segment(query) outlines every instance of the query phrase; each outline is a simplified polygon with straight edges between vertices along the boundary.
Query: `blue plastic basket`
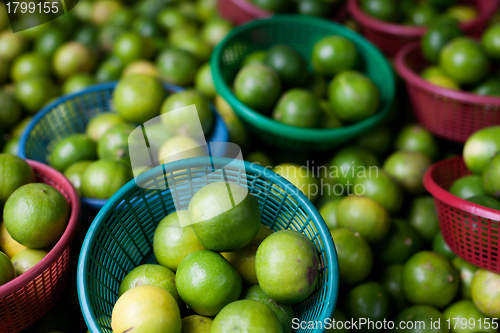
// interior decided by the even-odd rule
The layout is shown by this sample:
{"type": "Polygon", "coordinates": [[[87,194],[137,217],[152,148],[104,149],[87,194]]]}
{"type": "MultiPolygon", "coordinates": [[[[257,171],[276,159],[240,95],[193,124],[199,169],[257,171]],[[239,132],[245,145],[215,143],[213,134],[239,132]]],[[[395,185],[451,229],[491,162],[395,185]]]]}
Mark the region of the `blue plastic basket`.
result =
{"type": "MultiPolygon", "coordinates": [[[[309,298],[293,307],[296,315],[301,321],[321,321],[331,318],[337,299],[339,279],[337,257],[331,234],[317,210],[302,192],[282,177],[272,171],[255,164],[245,162],[238,165],[229,165],[233,160],[226,158],[214,158],[201,157],[172,162],[159,166],[141,175],[138,181],[149,186],[138,186],[133,180],[119,190],[105,205],[97,215],[88,232],[81,251],[78,267],[78,291],[80,303],[87,325],[92,333],[112,333],[110,324],[113,306],[117,300],[119,285],[125,275],[138,265],[155,262],[152,246],[155,229],[162,218],[175,211],[172,189],[176,193],[175,197],[182,209],[187,206],[192,195],[206,184],[224,180],[232,181],[247,187],[250,193],[257,198],[261,211],[262,223],[269,226],[274,230],[291,229],[301,232],[312,241],[319,255],[321,268],[317,288],[309,298]],[[163,184],[167,181],[171,186],[163,190],[151,189],[154,185],[163,184]]],[[[321,333],[323,329],[319,328],[315,330],[305,329],[298,329],[293,332],[321,333]]]]}
{"type": "MultiPolygon", "coordinates": [[[[64,96],[49,104],[36,114],[20,138],[18,155],[22,158],[26,158],[47,164],[47,157],[59,142],[70,135],[77,133],[84,133],[90,120],[99,114],[113,112],[112,98],[117,82],[109,82],[92,86],[82,91],[64,96]]],[[[225,124],[213,105],[210,105],[215,116],[215,123],[208,138],[208,142],[229,142],[229,135],[225,124]]],[[[81,197],[81,202],[84,208],[89,208],[94,211],[101,209],[107,200],[81,197]]],[[[185,89],[171,84],[163,83],[164,87],[168,92],[174,93],[185,89]]],[[[224,152],[215,152],[214,156],[222,156],[224,152]]]]}

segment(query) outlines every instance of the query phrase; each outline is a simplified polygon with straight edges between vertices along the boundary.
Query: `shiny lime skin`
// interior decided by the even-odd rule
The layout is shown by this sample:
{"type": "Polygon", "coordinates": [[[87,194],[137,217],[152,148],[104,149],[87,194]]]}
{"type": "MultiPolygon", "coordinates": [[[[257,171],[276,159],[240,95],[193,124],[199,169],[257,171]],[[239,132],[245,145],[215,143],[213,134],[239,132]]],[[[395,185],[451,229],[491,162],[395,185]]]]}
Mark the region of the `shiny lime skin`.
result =
{"type": "Polygon", "coordinates": [[[74,163],[85,160],[94,160],[97,158],[96,151],[96,143],[84,134],[74,134],[60,141],[55,147],[48,159],[52,167],[62,172],[64,172],[68,167],[74,163]]]}
{"type": "Polygon", "coordinates": [[[500,275],[483,269],[476,270],[476,272],[472,281],[471,288],[472,299],[477,309],[486,316],[496,318],[500,318],[500,275]]]}
{"type": "Polygon", "coordinates": [[[158,55],[156,59],[156,65],[159,69],[160,75],[163,79],[170,83],[183,86],[187,86],[193,82],[199,65],[199,62],[197,58],[186,51],[174,48],[168,48],[158,55]]]}
{"type": "Polygon", "coordinates": [[[87,46],[77,42],[69,42],[59,47],[52,60],[52,66],[55,73],[60,79],[64,79],[76,73],[86,73],[92,71],[95,65],[95,56],[87,46]]]}
{"type": "Polygon", "coordinates": [[[106,133],[98,142],[97,147],[97,154],[99,159],[110,159],[119,161],[123,161],[125,163],[129,163],[130,157],[128,142],[129,136],[135,128],[135,126],[128,124],[117,124],[109,130],[106,133]]]}
{"type": "Polygon", "coordinates": [[[399,20],[399,16],[397,2],[396,0],[361,0],[361,9],[367,14],[380,20],[385,21],[392,21],[394,22],[399,20]]]}
{"type": "Polygon", "coordinates": [[[372,115],[379,109],[380,98],[378,89],[372,81],[362,73],[355,71],[345,71],[335,76],[328,88],[328,98],[331,106],[341,121],[350,122],[358,122],[367,118],[372,115]]]}
{"type": "Polygon", "coordinates": [[[125,65],[145,57],[145,45],[144,38],[139,34],[135,32],[129,32],[121,34],[116,40],[113,47],[113,54],[119,58],[122,62],[125,65]]]}
{"type": "Polygon", "coordinates": [[[396,150],[415,152],[423,153],[433,160],[438,157],[438,146],[436,141],[430,132],[424,128],[418,125],[409,125],[401,131],[396,139],[396,150]]]}
{"type": "Polygon", "coordinates": [[[302,15],[307,15],[320,17],[327,18],[330,14],[330,7],[328,3],[322,0],[299,0],[297,8],[297,12],[302,15]]]}
{"type": "Polygon", "coordinates": [[[18,82],[33,76],[49,76],[51,73],[51,69],[48,60],[42,56],[38,54],[33,52],[34,53],[27,53],[23,54],[16,58],[12,65],[11,72],[11,77],[14,82],[18,82]]]}
{"type": "Polygon", "coordinates": [[[27,248],[14,255],[11,259],[14,266],[17,277],[25,273],[31,269],[36,265],[44,258],[47,256],[48,252],[42,249],[37,249],[27,248]]]}
{"type": "Polygon", "coordinates": [[[490,196],[486,195],[479,195],[477,196],[471,197],[467,199],[469,201],[475,203],[479,205],[493,209],[500,210],[500,202],[496,199],[490,196]]]}
{"type": "Polygon", "coordinates": [[[209,100],[213,100],[215,98],[216,92],[215,86],[213,81],[211,68],[209,63],[207,62],[199,68],[195,78],[195,88],[201,93],[209,100]]]}
{"type": "Polygon", "coordinates": [[[357,187],[362,188],[362,195],[375,201],[386,209],[391,213],[397,212],[400,208],[403,202],[403,195],[401,187],[383,170],[378,170],[377,172],[369,173],[364,177],[360,177],[356,178],[353,185],[356,191],[357,187]]]}
{"type": "Polygon", "coordinates": [[[258,63],[264,65],[267,57],[267,51],[260,50],[262,51],[255,51],[247,55],[243,61],[242,65],[243,67],[249,65],[253,63],[258,63]]]}
{"type": "Polygon", "coordinates": [[[420,73],[420,75],[421,77],[427,80],[433,77],[440,77],[445,76],[445,74],[442,69],[438,66],[431,66],[426,68],[420,73]]]}
{"type": "Polygon", "coordinates": [[[434,307],[422,305],[417,305],[405,309],[396,316],[394,320],[395,324],[395,327],[399,327],[402,323],[404,328],[398,330],[399,332],[408,333],[449,333],[443,314],[434,307]],[[439,328],[431,326],[431,324],[439,320],[441,324],[440,324],[439,328]],[[404,325],[409,322],[415,323],[419,322],[419,325],[404,325]]]}
{"type": "Polygon", "coordinates": [[[57,28],[50,28],[43,33],[40,37],[35,40],[35,51],[39,54],[49,59],[53,56],[57,49],[62,45],[63,45],[66,40],[65,34],[57,28]]]}
{"type": "Polygon", "coordinates": [[[28,112],[28,113],[33,114],[37,112],[51,99],[56,96],[56,88],[53,82],[47,77],[37,76],[35,77],[31,77],[16,83],[15,86],[15,95],[17,99],[28,112]]]}
{"type": "Polygon", "coordinates": [[[312,128],[318,127],[321,119],[322,110],[316,98],[309,92],[305,90],[296,88],[287,91],[278,102],[273,112],[272,117],[281,123],[288,125],[297,127],[312,128]]]}
{"type": "Polygon", "coordinates": [[[438,13],[434,7],[424,3],[415,7],[409,14],[407,21],[408,24],[413,25],[422,26],[426,26],[431,24],[438,18],[438,13]]]}
{"type": "Polygon", "coordinates": [[[473,93],[484,96],[493,96],[500,97],[500,79],[498,78],[492,78],[475,87],[472,91],[473,93]]]}
{"type": "Polygon", "coordinates": [[[411,256],[422,249],[423,244],[421,236],[404,220],[393,218],[391,222],[391,227],[387,236],[383,240],[383,241],[373,247],[375,257],[379,262],[387,265],[396,264],[402,264],[411,256]]]}
{"type": "Polygon", "coordinates": [[[317,73],[328,76],[333,76],[344,71],[353,69],[356,63],[357,53],[355,46],[350,40],[340,36],[327,36],[316,42],[313,48],[311,61],[314,69],[317,73]]]}
{"type": "Polygon", "coordinates": [[[64,176],[70,180],[70,181],[77,191],[80,196],[81,196],[81,185],[83,174],[86,169],[92,162],[93,161],[79,161],[69,166],[64,172],[64,176]]]}
{"type": "Polygon", "coordinates": [[[185,51],[193,55],[197,58],[199,62],[203,62],[207,61],[210,57],[211,53],[211,49],[206,42],[201,39],[200,37],[196,36],[185,36],[185,37],[177,41],[173,46],[185,51]]]}
{"type": "Polygon", "coordinates": [[[115,113],[104,113],[91,119],[87,126],[86,133],[90,138],[97,142],[103,137],[106,132],[116,125],[126,123],[120,116],[115,113]]]}
{"type": "Polygon", "coordinates": [[[481,177],[478,175],[468,175],[470,176],[465,176],[458,179],[453,182],[449,189],[450,193],[459,197],[463,199],[467,199],[476,196],[482,195],[486,195],[486,192],[483,187],[481,177]]]}
{"type": "Polygon", "coordinates": [[[108,199],[117,191],[133,178],[132,172],[129,166],[117,161],[109,160],[99,160],[89,165],[83,173],[81,190],[84,197],[103,199],[108,199]]]}
{"type": "Polygon", "coordinates": [[[478,311],[471,300],[461,300],[447,307],[443,313],[444,317],[451,322],[451,333],[469,333],[478,332],[481,327],[481,332],[489,332],[494,333],[498,330],[490,326],[489,330],[484,327],[487,317],[478,311]],[[474,325],[470,324],[474,321],[474,325]],[[465,321],[467,324],[463,325],[465,321]]]}
{"type": "Polygon", "coordinates": [[[490,27],[483,33],[482,38],[482,44],[487,55],[491,58],[496,60],[500,60],[500,25],[497,24],[490,27]]]}
{"type": "Polygon", "coordinates": [[[222,308],[238,299],[242,291],[242,283],[241,278],[236,271],[220,254],[206,250],[201,250],[189,254],[180,264],[176,273],[176,281],[178,293],[182,299],[188,306],[199,314],[207,316],[216,316],[222,308]]]}
{"type": "Polygon", "coordinates": [[[116,57],[111,57],[106,60],[102,62],[96,71],[95,77],[97,82],[101,83],[104,82],[115,81],[120,78],[123,67],[121,60],[116,57]]]}
{"type": "Polygon", "coordinates": [[[492,126],[479,130],[471,135],[466,141],[463,152],[464,161],[468,169],[475,174],[481,174],[488,164],[490,159],[498,152],[500,152],[500,126],[492,126]]]}
{"type": "Polygon", "coordinates": [[[401,264],[393,264],[395,265],[386,266],[383,271],[380,280],[380,282],[385,288],[390,295],[392,299],[396,304],[396,310],[400,311],[408,307],[409,303],[404,294],[402,286],[402,275],[404,266],[401,264]]]}
{"type": "Polygon", "coordinates": [[[268,66],[272,68],[277,72],[285,86],[291,87],[295,87],[304,82],[308,74],[307,69],[307,64],[300,54],[292,48],[286,45],[276,45],[268,50],[265,62],[268,66]]]}
{"type": "Polygon", "coordinates": [[[319,211],[325,222],[327,226],[330,230],[336,229],[338,228],[337,213],[338,208],[340,201],[341,203],[342,198],[335,198],[327,202],[321,207],[319,211]]]}
{"type": "MultiPolygon", "coordinates": [[[[331,176],[346,189],[348,184],[353,184],[354,180],[363,175],[366,177],[367,173],[372,172],[378,164],[376,156],[368,150],[357,146],[348,146],[338,151],[334,156],[330,163],[332,168],[333,173],[331,176]],[[373,169],[369,167],[374,167],[373,169]]],[[[344,190],[344,194],[352,194],[353,192],[348,193],[344,190]]]]}
{"type": "Polygon", "coordinates": [[[401,185],[406,192],[413,195],[418,195],[424,192],[424,188],[422,179],[427,169],[431,166],[432,162],[428,156],[422,153],[402,151],[396,151],[385,160],[383,168],[387,173],[401,185]]]}
{"type": "Polygon", "coordinates": [[[217,46],[227,35],[231,30],[233,26],[232,23],[216,16],[207,21],[203,27],[201,31],[201,38],[208,46],[212,48],[217,46]]]}
{"type": "Polygon", "coordinates": [[[452,260],[452,265],[456,268],[459,273],[460,279],[460,290],[459,292],[462,299],[466,299],[470,300],[472,299],[471,292],[471,286],[474,275],[479,268],[457,256],[452,260]]]}
{"type": "Polygon", "coordinates": [[[486,167],[483,171],[482,176],[482,183],[485,190],[488,194],[496,198],[500,198],[500,154],[497,154],[491,159],[486,167]]]}
{"type": "Polygon", "coordinates": [[[96,82],[93,76],[89,74],[85,73],[78,73],[71,76],[65,80],[62,90],[63,94],[68,94],[77,92],[82,90],[89,86],[95,84],[96,82]]]}
{"type": "Polygon", "coordinates": [[[408,217],[408,221],[417,232],[421,235],[424,240],[431,241],[437,232],[439,232],[439,225],[435,203],[433,198],[429,196],[422,196],[424,197],[419,197],[413,200],[411,204],[409,213],[408,217]]]}
{"type": "Polygon", "coordinates": [[[234,88],[236,96],[244,103],[250,107],[260,112],[266,112],[270,111],[277,100],[281,92],[281,82],[278,73],[270,67],[255,63],[243,67],[238,73],[235,79],[234,88]]]}

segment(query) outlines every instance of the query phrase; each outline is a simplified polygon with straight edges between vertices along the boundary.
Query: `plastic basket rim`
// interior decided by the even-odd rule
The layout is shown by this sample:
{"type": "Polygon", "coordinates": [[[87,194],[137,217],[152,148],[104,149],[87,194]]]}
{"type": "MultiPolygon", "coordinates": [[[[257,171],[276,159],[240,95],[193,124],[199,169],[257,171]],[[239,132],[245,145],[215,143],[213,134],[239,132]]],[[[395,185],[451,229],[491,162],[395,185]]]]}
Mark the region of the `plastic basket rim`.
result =
{"type": "Polygon", "coordinates": [[[254,5],[250,1],[246,0],[228,0],[230,1],[246,12],[250,14],[261,18],[266,17],[273,15],[273,13],[254,5]]]}
{"type": "Polygon", "coordinates": [[[443,202],[448,205],[466,212],[495,221],[500,221],[500,211],[479,205],[456,196],[452,194],[437,184],[434,178],[434,172],[443,166],[451,162],[455,162],[463,163],[463,156],[455,156],[441,161],[434,164],[428,169],[424,175],[423,182],[426,189],[435,199],[443,202]]]}
{"type": "MultiPolygon", "coordinates": [[[[48,104],[35,114],[27,126],[20,138],[18,156],[26,160],[26,153],[25,149],[29,136],[35,125],[51,111],[56,106],[74,98],[82,95],[107,89],[113,89],[120,81],[111,81],[92,85],[80,91],[62,96],[48,104]]],[[[85,197],[80,198],[82,204],[95,209],[99,209],[103,207],[107,200],[108,199],[101,199],[85,197]]],[[[221,123],[225,130],[225,142],[229,142],[229,136],[226,125],[212,103],[210,103],[211,109],[215,116],[214,123],[214,128],[221,123]]],[[[162,86],[167,90],[175,92],[179,92],[188,89],[183,87],[177,86],[166,82],[162,82],[162,86]]]]}
{"type": "Polygon", "coordinates": [[[23,274],[8,282],[0,287],[0,299],[11,294],[24,287],[44,272],[57,260],[70,245],[77,231],[81,210],[79,197],[73,185],[58,171],[40,162],[26,159],[26,161],[33,169],[35,173],[47,176],[56,181],[58,185],[64,189],[69,197],[71,211],[66,229],[61,237],[49,252],[42,260],[29,270],[23,274]]]}
{"type": "Polygon", "coordinates": [[[403,79],[407,85],[415,86],[423,90],[429,94],[442,96],[446,98],[451,99],[470,104],[480,104],[496,106],[500,106],[500,97],[484,96],[478,95],[470,92],[453,90],[434,85],[421,77],[413,70],[407,66],[406,61],[408,56],[413,52],[421,50],[420,40],[409,44],[402,48],[397,54],[395,60],[395,67],[397,72],[403,79]]]}
{"type": "MultiPolygon", "coordinates": [[[[358,4],[358,0],[348,0],[348,11],[353,18],[362,25],[367,27],[375,31],[411,38],[412,37],[420,37],[427,31],[427,27],[423,26],[408,26],[379,20],[364,13],[358,4]]],[[[491,12],[481,11],[479,16],[474,20],[470,22],[460,24],[460,28],[466,33],[486,21],[493,16],[500,3],[499,0],[486,0],[494,2],[491,12]]]]}
{"type": "MultiPolygon", "coordinates": [[[[328,271],[328,279],[333,287],[328,290],[327,298],[328,303],[323,312],[327,313],[328,317],[332,316],[337,302],[339,286],[338,263],[337,252],[331,235],[323,219],[317,209],[302,192],[283,177],[268,169],[256,164],[244,161],[244,170],[248,175],[250,171],[257,172],[267,180],[272,179],[273,182],[280,184],[286,188],[288,195],[293,195],[294,200],[298,202],[311,219],[317,222],[318,235],[324,240],[325,255],[331,266],[325,273],[326,275],[328,271]],[[289,192],[293,190],[293,194],[289,192]]],[[[83,243],[78,260],[77,281],[78,296],[81,309],[86,323],[91,333],[99,333],[103,331],[96,325],[97,319],[91,310],[91,303],[89,299],[88,290],[89,283],[86,277],[90,257],[89,250],[97,238],[96,230],[101,223],[104,223],[111,213],[110,208],[122,201],[122,197],[135,189],[136,185],[135,180],[131,180],[111,197],[99,212],[90,226],[83,243]]],[[[145,177],[150,177],[155,174],[162,175],[167,174],[176,170],[199,166],[215,165],[218,163],[227,164],[233,159],[227,158],[197,157],[176,161],[161,165],[144,173],[145,177]]],[[[320,330],[314,330],[315,333],[323,332],[320,330]]]]}
{"type": "Polygon", "coordinates": [[[336,139],[343,136],[348,136],[368,130],[380,123],[389,115],[395,95],[395,78],[393,70],[387,60],[375,46],[357,33],[337,23],[323,19],[301,15],[276,15],[270,18],[259,19],[233,29],[213,51],[210,61],[214,83],[217,91],[232,107],[236,114],[241,118],[259,128],[285,138],[313,142],[336,139]],[[271,22],[290,23],[297,23],[299,22],[313,25],[326,27],[330,30],[343,30],[350,40],[354,39],[357,43],[369,48],[371,53],[375,56],[382,69],[389,78],[383,88],[389,92],[389,101],[385,107],[380,109],[373,115],[359,122],[332,129],[315,129],[295,127],[281,123],[247,106],[238,99],[225,82],[220,71],[220,61],[223,50],[232,39],[240,34],[271,22]]]}

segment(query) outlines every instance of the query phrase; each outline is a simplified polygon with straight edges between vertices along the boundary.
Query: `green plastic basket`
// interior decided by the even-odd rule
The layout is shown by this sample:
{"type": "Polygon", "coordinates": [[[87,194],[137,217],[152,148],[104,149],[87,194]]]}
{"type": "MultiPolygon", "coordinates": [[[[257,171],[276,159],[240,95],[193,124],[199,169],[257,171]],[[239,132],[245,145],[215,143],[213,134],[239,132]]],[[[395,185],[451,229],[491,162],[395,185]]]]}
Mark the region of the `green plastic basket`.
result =
{"type": "MultiPolygon", "coordinates": [[[[155,262],[152,248],[154,232],[161,219],[168,214],[176,211],[171,190],[176,191],[175,200],[183,208],[187,206],[192,195],[206,184],[224,180],[231,181],[247,187],[250,193],[257,198],[261,209],[262,223],[269,226],[274,230],[293,229],[301,232],[312,240],[320,258],[320,268],[319,281],[317,288],[309,298],[294,306],[296,316],[302,321],[327,321],[332,315],[337,299],[339,279],[337,257],[332,238],[327,227],[315,207],[302,192],[282,177],[273,172],[258,165],[245,162],[235,164],[233,159],[200,157],[182,160],[162,165],[139,176],[138,182],[145,185],[139,187],[133,180],[116,193],[101,210],[90,227],[81,250],[78,268],[78,291],[81,307],[90,332],[112,332],[110,325],[113,306],[117,300],[119,285],[125,275],[138,265],[155,262]],[[161,190],[156,185],[165,183],[167,179],[171,186],[161,190]]],[[[325,332],[319,325],[317,330],[299,329],[293,332],[325,332]]]]}
{"type": "Polygon", "coordinates": [[[217,92],[226,100],[251,131],[255,133],[260,139],[269,144],[284,149],[294,151],[322,151],[334,148],[354,139],[374,128],[388,116],[395,96],[395,82],[394,73],[389,63],[378,49],[358,34],[338,24],[326,20],[300,15],[277,15],[269,19],[258,20],[234,29],[216,48],[212,54],[211,61],[212,74],[217,92]],[[241,66],[242,62],[248,54],[258,50],[266,50],[277,44],[285,44],[295,49],[310,63],[312,50],[315,43],[322,38],[331,35],[336,35],[344,37],[352,41],[355,45],[360,56],[360,68],[375,84],[379,88],[381,103],[378,112],[374,115],[360,122],[337,129],[311,129],[295,127],[280,123],[252,109],[240,101],[231,90],[232,83],[241,66]]]}

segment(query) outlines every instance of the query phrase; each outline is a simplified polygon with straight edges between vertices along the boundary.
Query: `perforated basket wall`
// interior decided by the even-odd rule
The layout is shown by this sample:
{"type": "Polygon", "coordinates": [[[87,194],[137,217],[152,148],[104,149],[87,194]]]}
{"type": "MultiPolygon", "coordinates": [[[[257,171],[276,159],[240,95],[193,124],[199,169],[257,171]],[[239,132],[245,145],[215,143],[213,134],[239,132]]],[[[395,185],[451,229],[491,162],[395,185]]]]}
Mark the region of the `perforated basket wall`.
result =
{"type": "Polygon", "coordinates": [[[499,242],[500,222],[500,211],[487,208],[457,197],[447,191],[454,181],[463,176],[470,174],[463,161],[462,157],[454,157],[437,163],[430,168],[424,177],[424,184],[426,188],[433,196],[435,200],[441,231],[446,242],[455,254],[467,261],[479,267],[495,272],[500,274],[499,242]]]}
{"type": "MultiPolygon", "coordinates": [[[[244,167],[238,168],[227,166],[231,160],[223,158],[210,159],[206,158],[195,158],[165,164],[144,174],[143,179],[147,179],[147,188],[140,188],[132,181],[115,194],[102,209],[92,224],[85,240],[80,256],[78,272],[78,289],[81,306],[88,326],[92,333],[104,332],[111,333],[110,322],[113,306],[117,299],[119,284],[127,273],[140,264],[155,262],[152,245],[155,228],[162,218],[176,210],[170,190],[175,188],[179,204],[186,209],[192,195],[206,184],[226,180],[248,187],[250,193],[257,198],[261,211],[262,223],[269,226],[274,230],[293,229],[302,232],[312,241],[320,257],[321,268],[317,290],[307,299],[294,307],[296,316],[303,320],[323,320],[331,317],[336,303],[338,286],[338,267],[336,253],[331,236],[324,222],[315,208],[301,192],[282,177],[257,165],[245,162],[244,167]],[[167,178],[173,186],[165,190],[151,189],[157,184],[165,183],[167,178]]],[[[308,330],[297,330],[294,332],[323,332],[319,329],[314,331],[308,330]]]]}

